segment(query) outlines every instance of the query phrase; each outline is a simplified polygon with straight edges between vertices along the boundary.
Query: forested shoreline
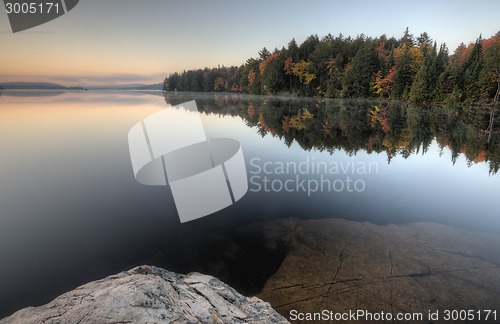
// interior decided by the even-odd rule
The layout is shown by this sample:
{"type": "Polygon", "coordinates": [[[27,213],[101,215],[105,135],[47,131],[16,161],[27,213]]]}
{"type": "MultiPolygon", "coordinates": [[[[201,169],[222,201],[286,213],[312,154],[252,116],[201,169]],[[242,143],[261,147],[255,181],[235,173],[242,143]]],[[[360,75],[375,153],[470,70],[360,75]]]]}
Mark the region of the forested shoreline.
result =
{"type": "Polygon", "coordinates": [[[462,43],[451,55],[445,43],[438,46],[426,32],[415,38],[407,28],[400,39],[383,35],[376,38],[367,37],[362,34],[355,38],[345,37],[341,34],[335,37],[330,34],[320,39],[317,35],[310,36],[299,46],[293,38],[282,50],[275,49],[271,52],[264,47],[257,58],[251,58],[239,66],[208,68],[173,73],[164,79],[164,91],[229,92],[270,95],[279,94],[336,98],[376,98],[411,101],[417,103],[438,103],[457,106],[498,103],[500,94],[500,32],[484,40],[481,34],[475,42],[467,46],[462,43]]]}

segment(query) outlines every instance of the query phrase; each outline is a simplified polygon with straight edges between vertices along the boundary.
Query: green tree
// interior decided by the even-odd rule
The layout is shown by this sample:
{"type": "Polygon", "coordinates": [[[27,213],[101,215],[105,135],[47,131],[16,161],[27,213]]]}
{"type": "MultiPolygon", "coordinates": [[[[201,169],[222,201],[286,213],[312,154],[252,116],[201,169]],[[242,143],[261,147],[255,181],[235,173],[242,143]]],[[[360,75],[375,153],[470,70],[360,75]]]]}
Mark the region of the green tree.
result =
{"type": "Polygon", "coordinates": [[[220,76],[216,78],[214,82],[214,91],[217,92],[221,92],[226,90],[226,82],[223,77],[220,76]]]}
{"type": "Polygon", "coordinates": [[[284,55],[280,52],[276,52],[269,56],[262,62],[260,64],[262,80],[263,93],[268,94],[273,94],[277,93],[283,89],[284,87],[283,68],[284,70],[284,55]]]}
{"type": "Polygon", "coordinates": [[[358,51],[344,72],[343,79],[343,93],[344,97],[370,97],[370,84],[376,59],[374,47],[372,45],[368,40],[365,45],[358,51]]]}
{"type": "Polygon", "coordinates": [[[383,68],[381,72],[383,77],[387,76],[387,75],[393,66],[395,66],[395,65],[394,46],[391,46],[391,47],[388,58],[386,60],[384,64],[383,68]]]}
{"type": "Polygon", "coordinates": [[[486,49],[484,55],[484,61],[483,68],[479,76],[478,85],[480,89],[480,98],[484,101],[488,101],[492,100],[495,102],[499,102],[500,90],[500,32],[487,41],[492,44],[486,49]]]}
{"type": "Polygon", "coordinates": [[[293,65],[293,61],[292,57],[287,57],[286,61],[285,59],[283,70],[285,74],[289,76],[289,90],[292,90],[292,84],[293,70],[292,72],[293,65]]]}
{"type": "MultiPolygon", "coordinates": [[[[442,101],[443,97],[440,84],[440,78],[442,74],[443,74],[448,63],[448,50],[446,44],[442,44],[435,58],[432,66],[430,72],[429,81],[430,79],[429,90],[434,101],[442,101]]],[[[435,42],[433,49],[433,54],[437,44],[435,42]]]]}
{"type": "Polygon", "coordinates": [[[248,59],[243,69],[242,77],[241,81],[244,86],[245,91],[252,94],[261,94],[261,87],[260,72],[259,64],[260,64],[259,60],[253,59],[248,59]]]}
{"type": "Polygon", "coordinates": [[[329,78],[328,73],[328,63],[333,57],[334,52],[332,43],[329,41],[322,41],[316,45],[314,52],[310,54],[310,59],[311,67],[313,72],[317,77],[315,80],[316,84],[313,86],[317,87],[318,93],[322,95],[326,92],[327,88],[327,82],[329,78]]]}
{"type": "Polygon", "coordinates": [[[300,60],[299,53],[299,48],[294,38],[288,43],[288,45],[286,51],[286,55],[289,57],[291,57],[293,61],[298,61],[300,60]]]}
{"type": "Polygon", "coordinates": [[[427,33],[428,32],[423,32],[416,40],[419,47],[422,51],[424,55],[425,56],[426,56],[431,48],[432,44],[433,44],[432,40],[427,33]]]}
{"type": "Polygon", "coordinates": [[[270,53],[266,48],[265,46],[261,51],[258,52],[260,59],[261,60],[265,60],[270,54],[270,53]]]}
{"type": "Polygon", "coordinates": [[[342,93],[342,86],[343,72],[342,63],[343,59],[341,53],[338,53],[335,59],[331,59],[327,62],[328,76],[327,85],[325,96],[330,97],[336,98],[340,98],[342,93]]]}
{"type": "Polygon", "coordinates": [[[411,90],[409,94],[409,99],[414,102],[418,103],[429,102],[431,101],[429,90],[429,85],[428,81],[429,77],[429,65],[430,64],[426,63],[421,65],[421,66],[415,77],[415,79],[411,87],[411,90]]]}
{"type": "Polygon", "coordinates": [[[319,39],[317,35],[310,35],[299,47],[299,59],[302,60],[308,61],[309,60],[309,56],[313,53],[316,47],[316,45],[320,43],[319,39]]]}
{"type": "Polygon", "coordinates": [[[445,68],[443,73],[440,75],[438,84],[440,92],[442,95],[442,100],[444,104],[451,105],[460,105],[462,99],[463,75],[462,58],[463,54],[466,50],[465,46],[462,42],[457,48],[454,53],[450,58],[445,68]]]}
{"type": "Polygon", "coordinates": [[[437,44],[434,44],[431,51],[428,50],[428,37],[425,32],[425,35],[420,37],[421,45],[421,49],[424,56],[424,60],[414,78],[409,95],[410,100],[417,103],[430,103],[433,99],[433,89],[436,85],[438,73],[438,66],[437,44]]]}
{"type": "MultiPolygon", "coordinates": [[[[164,91],[168,91],[166,92],[170,91],[170,82],[169,77],[167,77],[164,79],[163,86],[162,90],[164,91]]],[[[4,88],[0,87],[0,90],[4,88]]]]}
{"type": "Polygon", "coordinates": [[[409,92],[413,79],[413,72],[411,52],[410,51],[414,44],[413,37],[409,32],[407,27],[402,39],[400,48],[401,54],[399,58],[396,62],[397,68],[393,90],[393,94],[396,99],[408,99],[409,92]]]}
{"type": "Polygon", "coordinates": [[[472,50],[467,60],[464,65],[464,91],[466,104],[472,103],[478,100],[480,93],[480,89],[478,84],[479,76],[481,72],[483,64],[482,49],[482,40],[480,36],[476,41],[472,50]]]}

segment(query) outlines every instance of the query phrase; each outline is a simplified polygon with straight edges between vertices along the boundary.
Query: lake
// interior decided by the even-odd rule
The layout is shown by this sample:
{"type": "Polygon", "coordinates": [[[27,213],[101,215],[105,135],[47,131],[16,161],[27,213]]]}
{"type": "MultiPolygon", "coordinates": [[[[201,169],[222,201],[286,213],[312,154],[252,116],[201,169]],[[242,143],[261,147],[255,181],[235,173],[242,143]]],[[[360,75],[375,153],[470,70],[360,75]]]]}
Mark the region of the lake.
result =
{"type": "MultiPolygon", "coordinates": [[[[500,187],[500,122],[483,109],[467,109],[447,107],[421,107],[407,104],[319,99],[267,97],[231,94],[214,94],[143,92],[54,92],[2,91],[0,98],[0,261],[0,319],[23,307],[46,303],[56,296],[83,283],[145,263],[158,265],[177,272],[199,271],[214,275],[246,294],[259,294],[270,277],[282,266],[286,256],[280,246],[271,249],[263,243],[264,232],[259,229],[246,236],[237,229],[283,220],[338,220],[383,226],[422,223],[456,229],[480,238],[500,235],[500,220],[497,200],[500,187]],[[188,223],[180,224],[170,188],[163,186],[145,186],[136,182],[131,166],[127,134],[133,125],[149,115],[190,100],[195,100],[208,138],[232,138],[240,141],[246,164],[249,190],[242,199],[224,210],[188,223]]],[[[473,251],[487,256],[490,246],[484,251],[473,251]]]]}

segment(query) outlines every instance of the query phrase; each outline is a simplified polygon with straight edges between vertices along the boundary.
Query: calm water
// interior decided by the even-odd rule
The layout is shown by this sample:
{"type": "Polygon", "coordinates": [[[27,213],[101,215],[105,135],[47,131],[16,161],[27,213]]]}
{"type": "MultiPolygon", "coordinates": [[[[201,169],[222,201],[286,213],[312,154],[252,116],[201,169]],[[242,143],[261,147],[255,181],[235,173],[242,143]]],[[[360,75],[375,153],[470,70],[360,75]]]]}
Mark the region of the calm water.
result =
{"type": "Polygon", "coordinates": [[[251,239],[244,243],[250,248],[242,252],[246,261],[235,264],[223,263],[220,252],[228,239],[234,239],[234,229],[243,224],[288,217],[309,218],[340,218],[383,224],[393,223],[430,222],[450,225],[468,230],[500,233],[497,198],[500,187],[500,123],[495,120],[491,126],[489,114],[443,107],[419,107],[405,105],[306,99],[287,99],[230,95],[181,94],[164,96],[160,93],[70,92],[2,92],[0,98],[0,287],[0,318],[22,307],[44,303],[61,293],[78,285],[145,262],[158,264],[175,271],[187,272],[196,270],[210,272],[248,293],[255,293],[279,265],[280,255],[263,255],[251,239]],[[246,161],[249,180],[249,192],[241,201],[222,211],[199,220],[180,225],[169,187],[142,186],[136,182],[132,173],[127,142],[128,130],[142,118],[173,105],[194,99],[197,103],[208,137],[231,137],[240,141],[246,161]],[[493,130],[491,137],[487,131],[490,126],[493,130]]]}

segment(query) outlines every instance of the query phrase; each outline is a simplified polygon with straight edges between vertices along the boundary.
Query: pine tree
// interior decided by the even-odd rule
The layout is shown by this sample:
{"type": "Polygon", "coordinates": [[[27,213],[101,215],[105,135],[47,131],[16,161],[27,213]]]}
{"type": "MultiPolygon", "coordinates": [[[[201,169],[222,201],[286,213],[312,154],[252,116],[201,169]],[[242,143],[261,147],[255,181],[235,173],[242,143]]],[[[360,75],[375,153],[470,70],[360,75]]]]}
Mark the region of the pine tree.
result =
{"type": "Polygon", "coordinates": [[[467,60],[464,65],[464,92],[465,96],[466,104],[469,104],[478,100],[480,93],[480,89],[478,85],[479,75],[480,75],[483,63],[482,50],[482,40],[481,35],[476,41],[474,46],[467,60]]]}
{"type": "Polygon", "coordinates": [[[299,55],[299,48],[294,38],[288,43],[287,51],[286,49],[287,55],[287,56],[292,58],[293,61],[298,61],[300,60],[299,55]]]}
{"type": "Polygon", "coordinates": [[[319,94],[323,95],[327,91],[328,69],[328,63],[333,57],[334,52],[332,43],[329,41],[323,41],[316,45],[314,52],[310,56],[310,62],[312,66],[312,71],[317,77],[314,82],[313,87],[317,89],[319,94]]]}
{"type": "Polygon", "coordinates": [[[448,50],[446,44],[442,44],[436,57],[434,66],[431,72],[432,73],[431,80],[430,90],[432,94],[433,101],[442,101],[443,94],[441,90],[440,81],[440,76],[444,73],[446,65],[448,64],[448,50]]]}
{"type": "Polygon", "coordinates": [[[270,54],[270,53],[266,48],[265,46],[261,51],[258,52],[260,59],[261,60],[265,60],[270,54]]]}
{"type": "Polygon", "coordinates": [[[463,97],[462,90],[464,81],[463,80],[463,67],[461,63],[461,58],[463,53],[466,49],[465,45],[462,42],[451,57],[442,74],[440,75],[438,84],[440,93],[441,91],[443,103],[450,105],[460,105],[463,97]]]}
{"type": "Polygon", "coordinates": [[[484,101],[495,101],[499,101],[498,96],[500,96],[500,32],[489,40],[491,42],[491,46],[485,50],[484,57],[484,61],[483,68],[479,76],[478,85],[480,89],[480,98],[484,101]]]}
{"type": "Polygon", "coordinates": [[[376,58],[374,48],[368,40],[365,45],[359,50],[345,71],[343,81],[343,93],[345,97],[370,97],[370,83],[376,58]]]}
{"type": "Polygon", "coordinates": [[[328,70],[328,74],[327,87],[325,95],[326,97],[341,98],[343,72],[342,65],[343,58],[340,52],[334,59],[330,59],[327,64],[328,70]]]}
{"type": "Polygon", "coordinates": [[[385,63],[383,68],[382,75],[383,77],[387,76],[387,75],[391,69],[395,64],[394,47],[395,46],[391,46],[391,49],[388,57],[385,63]]]}
{"type": "Polygon", "coordinates": [[[400,45],[401,54],[398,60],[396,61],[397,69],[396,77],[393,88],[393,94],[396,99],[408,99],[408,96],[413,79],[412,60],[410,50],[414,43],[413,40],[413,36],[409,32],[407,27],[405,33],[401,41],[401,47],[400,45]]]}
{"type": "MultiPolygon", "coordinates": [[[[417,103],[431,103],[434,99],[434,94],[433,90],[436,86],[438,77],[440,73],[438,68],[437,45],[435,42],[430,52],[428,49],[429,43],[421,43],[421,49],[424,55],[424,60],[414,78],[409,95],[410,100],[417,103]]],[[[421,41],[425,41],[426,37],[422,37],[421,41]]]]}
{"type": "Polygon", "coordinates": [[[428,81],[429,77],[429,63],[425,63],[421,65],[421,66],[415,77],[415,79],[411,87],[411,90],[409,94],[409,99],[414,102],[418,103],[429,102],[431,98],[430,99],[429,92],[429,85],[428,81]]]}
{"type": "Polygon", "coordinates": [[[263,93],[266,94],[273,94],[277,93],[283,89],[284,85],[283,72],[284,66],[283,53],[276,51],[271,55],[263,62],[262,61],[260,67],[266,63],[262,72],[261,70],[263,93]]]}
{"type": "Polygon", "coordinates": [[[309,56],[313,53],[318,43],[319,44],[320,43],[319,39],[317,35],[310,35],[299,47],[299,56],[300,60],[304,60],[308,61],[309,60],[309,56]]]}

